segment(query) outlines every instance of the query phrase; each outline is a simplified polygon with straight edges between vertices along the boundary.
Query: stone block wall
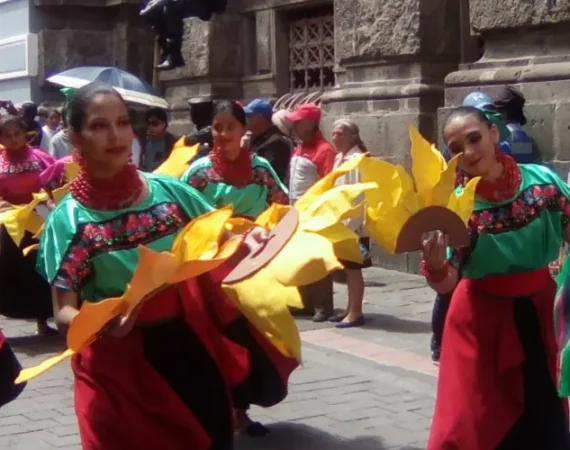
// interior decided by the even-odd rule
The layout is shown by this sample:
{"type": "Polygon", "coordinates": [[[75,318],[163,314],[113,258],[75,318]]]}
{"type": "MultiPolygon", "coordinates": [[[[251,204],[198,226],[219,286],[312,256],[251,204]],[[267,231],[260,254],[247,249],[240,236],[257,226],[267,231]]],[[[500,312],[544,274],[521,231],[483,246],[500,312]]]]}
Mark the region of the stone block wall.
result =
{"type": "MultiPolygon", "coordinates": [[[[160,76],[166,97],[173,105],[173,127],[180,132],[190,131],[186,100],[191,96],[208,94],[215,98],[230,97],[247,100],[260,96],[276,99],[289,91],[288,34],[286,18],[291,11],[326,4],[334,6],[335,26],[336,87],[321,96],[324,113],[323,130],[328,137],[335,118],[350,116],[359,124],[363,138],[372,154],[409,167],[408,125],[413,124],[430,140],[440,142],[440,125],[451,108],[460,104],[466,94],[474,90],[483,90],[492,94],[506,84],[513,84],[521,89],[528,101],[527,113],[529,130],[536,139],[545,159],[553,161],[563,174],[569,169],[570,151],[566,144],[570,139],[570,3],[551,0],[229,0],[228,13],[208,23],[188,19],[184,50],[188,67],[160,76]],[[485,43],[483,58],[477,48],[478,40],[485,43]]],[[[390,257],[377,250],[374,254],[376,264],[405,271],[417,271],[417,255],[390,257]]]]}
{"type": "Polygon", "coordinates": [[[139,0],[34,0],[34,7],[32,17],[32,25],[39,36],[39,65],[38,84],[42,100],[62,100],[55,87],[44,81],[49,76],[66,69],[84,65],[114,66],[124,69],[150,82],[153,74],[154,34],[147,24],[139,17],[139,0]]]}

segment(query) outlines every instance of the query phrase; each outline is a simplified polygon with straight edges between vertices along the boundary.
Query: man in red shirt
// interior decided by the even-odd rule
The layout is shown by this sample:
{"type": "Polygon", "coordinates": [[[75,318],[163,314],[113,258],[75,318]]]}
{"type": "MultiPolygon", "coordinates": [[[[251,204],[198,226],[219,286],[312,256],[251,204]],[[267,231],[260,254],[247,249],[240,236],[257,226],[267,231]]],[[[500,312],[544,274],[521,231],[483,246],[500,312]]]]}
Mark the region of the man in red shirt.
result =
{"type": "MultiPolygon", "coordinates": [[[[334,148],[323,136],[319,129],[322,114],[320,108],[314,104],[303,104],[286,117],[292,122],[294,133],[301,142],[294,151],[290,165],[290,179],[289,190],[291,203],[297,201],[313,184],[333,170],[335,158],[337,153],[334,148]]],[[[311,285],[304,286],[300,290],[305,308],[305,312],[314,312],[313,322],[323,322],[329,319],[333,314],[333,277],[329,276],[322,280],[311,285]]]]}

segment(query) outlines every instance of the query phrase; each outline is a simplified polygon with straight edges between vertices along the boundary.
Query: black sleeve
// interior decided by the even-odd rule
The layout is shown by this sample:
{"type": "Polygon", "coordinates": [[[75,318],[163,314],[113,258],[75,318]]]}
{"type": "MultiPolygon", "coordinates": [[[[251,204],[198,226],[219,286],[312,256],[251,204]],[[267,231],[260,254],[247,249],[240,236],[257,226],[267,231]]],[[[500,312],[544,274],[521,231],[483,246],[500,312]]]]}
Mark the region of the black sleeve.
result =
{"type": "Polygon", "coordinates": [[[291,149],[288,143],[283,139],[270,143],[265,150],[263,154],[263,157],[268,160],[271,165],[281,180],[281,181],[285,183],[290,160],[291,149]]]}

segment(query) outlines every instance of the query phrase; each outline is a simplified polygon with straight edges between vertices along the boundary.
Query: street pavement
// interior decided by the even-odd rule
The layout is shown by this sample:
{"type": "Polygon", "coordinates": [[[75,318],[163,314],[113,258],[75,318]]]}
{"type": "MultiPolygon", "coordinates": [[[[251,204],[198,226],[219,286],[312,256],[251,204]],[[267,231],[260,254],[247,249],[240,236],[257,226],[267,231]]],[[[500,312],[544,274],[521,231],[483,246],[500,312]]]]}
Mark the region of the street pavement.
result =
{"type": "MultiPolygon", "coordinates": [[[[437,370],[429,360],[430,315],[434,296],[421,277],[375,268],[365,270],[366,284],[365,305],[366,327],[337,331],[330,323],[314,324],[308,319],[297,319],[303,342],[303,366],[292,375],[288,400],[271,409],[253,408],[251,417],[268,425],[272,432],[267,437],[254,439],[241,436],[237,437],[236,450],[280,450],[284,449],[307,450],[393,450],[419,450],[425,448],[433,407],[437,370]]],[[[76,450],[81,449],[73,407],[72,373],[67,361],[30,383],[18,399],[0,410],[0,449],[36,450],[53,449],[76,450]]],[[[35,323],[0,318],[0,325],[24,366],[28,367],[63,350],[63,341],[58,338],[42,338],[34,336],[35,323]]],[[[346,287],[335,284],[335,304],[341,309],[346,303],[346,287]]]]}

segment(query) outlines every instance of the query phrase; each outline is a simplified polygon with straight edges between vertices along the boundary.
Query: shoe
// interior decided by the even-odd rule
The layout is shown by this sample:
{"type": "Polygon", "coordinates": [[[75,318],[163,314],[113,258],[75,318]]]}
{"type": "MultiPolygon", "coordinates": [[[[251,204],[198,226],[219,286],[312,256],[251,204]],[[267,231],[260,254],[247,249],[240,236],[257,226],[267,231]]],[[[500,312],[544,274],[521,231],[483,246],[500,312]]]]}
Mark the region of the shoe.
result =
{"type": "Polygon", "coordinates": [[[333,323],[337,323],[341,322],[346,318],[347,314],[348,313],[343,312],[332,316],[332,317],[328,320],[333,323]]]}
{"type": "Polygon", "coordinates": [[[342,322],[338,323],[335,327],[338,329],[344,329],[364,326],[365,322],[364,316],[361,316],[361,317],[354,321],[350,322],[342,322]]]}
{"type": "Polygon", "coordinates": [[[169,54],[166,57],[164,61],[156,66],[157,71],[168,71],[185,66],[185,62],[181,55],[180,57],[173,56],[169,54]]]}
{"type": "Polygon", "coordinates": [[[328,321],[329,317],[330,319],[331,314],[327,314],[321,311],[317,311],[313,317],[313,322],[318,323],[322,323],[328,321]]]}
{"type": "Polygon", "coordinates": [[[433,363],[438,366],[440,362],[440,349],[436,349],[431,351],[431,358],[433,363]]]}

